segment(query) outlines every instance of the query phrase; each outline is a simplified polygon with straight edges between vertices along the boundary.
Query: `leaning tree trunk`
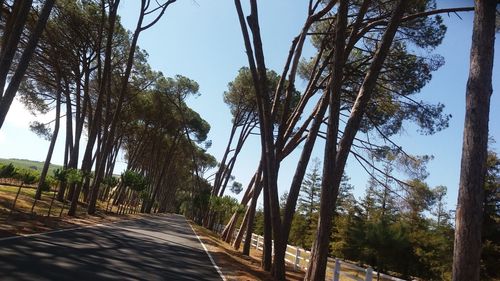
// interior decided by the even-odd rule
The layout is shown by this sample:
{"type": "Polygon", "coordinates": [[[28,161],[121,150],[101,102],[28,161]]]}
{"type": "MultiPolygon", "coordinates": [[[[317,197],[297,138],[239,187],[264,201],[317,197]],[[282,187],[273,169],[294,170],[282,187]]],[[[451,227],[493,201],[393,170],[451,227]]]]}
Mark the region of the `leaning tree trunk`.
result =
{"type": "MultiPolygon", "coordinates": [[[[363,117],[380,72],[404,13],[405,7],[408,1],[404,0],[400,0],[397,4],[386,29],[379,47],[375,53],[372,62],[361,86],[359,92],[344,130],[344,133],[338,147],[338,151],[335,152],[335,164],[328,168],[333,168],[331,177],[327,177],[329,186],[322,184],[321,200],[320,205],[320,217],[318,223],[317,235],[311,251],[310,265],[306,274],[305,280],[324,280],[326,267],[331,226],[331,222],[341,179],[352,144],[356,134],[359,129],[363,117]]],[[[334,136],[337,132],[331,132],[334,136]]],[[[326,146],[325,151],[330,148],[326,146]]],[[[332,97],[337,93],[332,93],[332,97]]],[[[341,4],[346,2],[342,1],[341,4]]]]}
{"type": "MultiPolygon", "coordinates": [[[[3,92],[5,84],[2,84],[0,90],[3,94],[0,100],[0,128],[1,128],[14,98],[18,90],[25,73],[29,65],[29,63],[34,53],[40,37],[44,29],[55,1],[56,0],[47,0],[44,4],[37,21],[34,29],[30,36],[26,46],[21,55],[19,62],[9,83],[5,92],[3,92]]],[[[4,77],[0,77],[4,82],[10,66],[8,64],[5,69],[1,68],[0,71],[4,71],[6,73],[4,77]]],[[[17,49],[17,42],[13,47],[17,49]]],[[[2,61],[4,60],[3,53],[2,54],[2,61]]],[[[24,1],[28,3],[32,1],[24,1]]],[[[22,25],[21,28],[20,32],[22,32],[22,25]]],[[[15,19],[17,22],[18,18],[15,19]]]]}
{"type": "Polygon", "coordinates": [[[251,242],[254,225],[254,221],[256,209],[256,204],[259,196],[262,189],[262,184],[260,183],[260,179],[259,177],[256,181],[258,182],[254,190],[251,203],[249,207],[250,212],[248,218],[248,220],[246,228],[246,233],[245,240],[242,252],[245,256],[250,254],[250,248],[252,241],[251,242]]]}
{"type": "MultiPolygon", "coordinates": [[[[2,89],[2,95],[8,76],[10,70],[16,54],[26,22],[28,18],[32,3],[32,0],[28,1],[15,1],[13,4],[11,13],[9,17],[6,17],[3,33],[0,57],[0,89],[2,89]]],[[[3,9],[3,4],[1,8],[3,9]]]]}
{"type": "Polygon", "coordinates": [[[486,168],[490,99],[492,92],[492,74],[494,53],[496,0],[476,0],[471,49],[469,77],[466,90],[466,107],[460,176],[458,202],[456,212],[456,225],[454,246],[452,280],[456,281],[463,280],[479,280],[480,274],[481,238],[482,213],[484,192],[483,188],[486,168]]]}
{"type": "MultiPolygon", "coordinates": [[[[61,95],[59,85],[59,80],[57,83],[58,87],[56,95],[56,112],[54,129],[51,137],[51,141],[49,147],[46,158],[40,177],[35,196],[35,201],[33,205],[34,207],[37,200],[41,199],[42,190],[47,174],[49,168],[55,145],[58,135],[60,123],[60,117],[61,95]]],[[[33,207],[32,210],[33,212],[33,207]]]]}

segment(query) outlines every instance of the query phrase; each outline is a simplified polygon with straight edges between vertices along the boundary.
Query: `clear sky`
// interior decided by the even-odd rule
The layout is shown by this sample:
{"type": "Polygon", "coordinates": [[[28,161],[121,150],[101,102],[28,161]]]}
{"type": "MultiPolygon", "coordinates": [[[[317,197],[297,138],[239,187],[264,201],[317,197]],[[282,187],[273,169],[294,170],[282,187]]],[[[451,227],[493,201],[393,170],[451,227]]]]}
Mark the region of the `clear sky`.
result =
{"type": "MultiPolygon", "coordinates": [[[[188,104],[210,123],[211,131],[208,138],[214,142],[208,152],[220,159],[225,148],[230,128],[231,117],[228,107],[223,103],[222,94],[227,88],[227,83],[233,80],[239,68],[248,64],[233,1],[221,0],[180,0],[170,6],[164,16],[156,25],[142,33],[139,40],[140,47],[147,50],[151,66],[169,76],[180,74],[199,82],[201,96],[188,100],[188,104]]],[[[433,74],[433,79],[415,99],[444,103],[446,112],[453,115],[449,128],[432,136],[420,136],[411,126],[395,139],[411,154],[431,154],[436,158],[427,166],[430,173],[427,181],[430,186],[443,185],[448,186],[448,208],[454,208],[457,196],[465,103],[465,87],[468,75],[469,57],[473,13],[460,13],[461,19],[453,14],[443,15],[448,31],[442,44],[434,52],[445,57],[445,65],[433,74]]],[[[264,49],[268,68],[281,72],[292,38],[298,34],[306,16],[307,1],[274,0],[270,1],[259,1],[259,8],[264,49]]],[[[19,103],[15,101],[0,132],[0,158],[23,158],[41,161],[45,159],[48,142],[40,139],[28,130],[28,122],[37,118],[29,114],[19,103]]],[[[234,169],[236,180],[246,185],[256,168],[260,153],[259,136],[251,136],[244,148],[234,169]]],[[[490,135],[500,142],[500,111],[498,106],[500,101],[500,85],[499,54],[495,57],[494,90],[491,104],[490,135]]],[[[368,176],[353,160],[348,162],[347,172],[355,189],[356,198],[363,194],[368,176]]],[[[287,190],[295,169],[298,151],[282,163],[279,179],[280,194],[287,190]]],[[[125,28],[133,29],[138,12],[138,1],[122,1],[119,11],[125,28]]],[[[473,1],[444,1],[437,1],[440,8],[448,7],[471,6],[473,1]]],[[[62,138],[59,139],[52,163],[61,163],[63,157],[62,138]]],[[[321,158],[323,143],[317,142],[314,154],[321,158]]],[[[313,49],[308,45],[303,53],[306,58],[313,54],[313,49]]],[[[122,162],[117,165],[116,173],[120,173],[126,164],[122,162]]],[[[495,48],[500,49],[497,38],[495,48]]],[[[498,150],[499,143],[493,146],[498,150]]],[[[51,120],[50,116],[43,119],[51,120]]]]}

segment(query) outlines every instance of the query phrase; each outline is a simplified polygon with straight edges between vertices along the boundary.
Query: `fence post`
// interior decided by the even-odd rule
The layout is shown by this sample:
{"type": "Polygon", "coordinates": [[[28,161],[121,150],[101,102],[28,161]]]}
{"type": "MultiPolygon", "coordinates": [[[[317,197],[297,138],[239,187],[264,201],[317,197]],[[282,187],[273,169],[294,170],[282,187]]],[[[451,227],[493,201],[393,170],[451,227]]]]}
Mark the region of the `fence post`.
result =
{"type": "Polygon", "coordinates": [[[335,258],[335,262],[333,276],[333,281],[339,281],[340,275],[340,270],[341,266],[340,261],[338,258],[335,258]]]}
{"type": "Polygon", "coordinates": [[[257,235],[257,238],[256,249],[259,250],[260,239],[260,235],[257,235]]]}
{"type": "Polygon", "coordinates": [[[300,258],[299,260],[300,256],[300,248],[298,247],[296,247],[296,252],[294,266],[294,270],[297,271],[300,267],[300,258]]]}
{"type": "Polygon", "coordinates": [[[366,274],[365,281],[372,281],[372,279],[373,269],[370,267],[369,266],[366,270],[366,274]]]}

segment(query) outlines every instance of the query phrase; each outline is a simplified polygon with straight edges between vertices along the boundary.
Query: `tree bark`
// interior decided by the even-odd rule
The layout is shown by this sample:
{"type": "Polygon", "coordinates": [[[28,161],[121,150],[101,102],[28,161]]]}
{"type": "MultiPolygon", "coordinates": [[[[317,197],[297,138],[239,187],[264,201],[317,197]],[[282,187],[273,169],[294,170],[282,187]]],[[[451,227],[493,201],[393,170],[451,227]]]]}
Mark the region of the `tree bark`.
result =
{"type": "MultiPolygon", "coordinates": [[[[330,182],[327,187],[323,182],[322,189],[320,207],[320,217],[318,223],[317,235],[311,251],[311,258],[305,280],[324,280],[328,251],[328,246],[331,229],[331,222],[337,196],[342,176],[352,143],[359,128],[368,103],[370,99],[381,69],[390,48],[404,12],[407,0],[400,0],[396,5],[380,45],[375,54],[369,69],[362,84],[346,125],[343,136],[335,153],[335,164],[328,169],[333,169],[333,174],[330,182]]],[[[325,147],[326,152],[330,147],[325,147]]]]}
{"type": "Polygon", "coordinates": [[[41,173],[35,196],[35,201],[41,199],[42,189],[47,175],[54,149],[55,145],[58,135],[60,123],[60,117],[61,97],[61,93],[59,87],[60,81],[58,81],[58,87],[56,95],[56,112],[54,129],[52,134],[50,143],[45,162],[41,173]]]}
{"type": "Polygon", "coordinates": [[[262,185],[259,177],[258,180],[254,190],[251,203],[249,207],[250,212],[248,217],[248,221],[247,223],[245,240],[242,252],[245,256],[250,254],[251,240],[254,227],[254,221],[256,208],[256,204],[259,196],[262,189],[262,185]]]}
{"type": "MultiPolygon", "coordinates": [[[[8,86],[0,100],[0,128],[1,128],[14,98],[19,88],[21,82],[28,67],[30,61],[38,43],[38,41],[44,29],[55,1],[56,0],[46,0],[38,19],[35,28],[31,34],[27,44],[21,56],[20,60],[10,81],[8,86]]],[[[3,91],[3,86],[0,90],[3,91]]]]}
{"type": "Polygon", "coordinates": [[[497,1],[493,0],[476,0],[470,60],[470,68],[466,91],[466,107],[461,164],[458,202],[456,212],[456,225],[454,245],[452,280],[456,281],[463,280],[480,280],[481,231],[483,212],[484,182],[486,170],[489,113],[490,107],[490,98],[492,94],[492,76],[495,35],[495,16],[497,1]]]}
{"type": "MultiPolygon", "coordinates": [[[[13,61],[27,20],[32,3],[32,0],[18,0],[13,3],[12,13],[5,23],[6,27],[3,33],[1,53],[0,54],[1,58],[0,63],[0,87],[2,94],[6,83],[8,74],[11,69],[11,66],[13,61]]],[[[0,93],[0,99],[2,96],[0,93]]]]}

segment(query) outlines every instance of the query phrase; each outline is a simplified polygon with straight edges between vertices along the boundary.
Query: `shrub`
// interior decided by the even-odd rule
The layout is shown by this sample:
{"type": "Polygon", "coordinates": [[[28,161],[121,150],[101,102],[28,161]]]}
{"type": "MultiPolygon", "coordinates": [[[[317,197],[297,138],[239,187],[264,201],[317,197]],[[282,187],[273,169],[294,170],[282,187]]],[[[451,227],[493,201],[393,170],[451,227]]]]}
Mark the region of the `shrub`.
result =
{"type": "Polygon", "coordinates": [[[12,163],[9,163],[11,164],[1,166],[0,169],[0,178],[14,178],[16,171],[16,170],[12,163]]]}
{"type": "Polygon", "coordinates": [[[14,178],[19,180],[22,181],[23,184],[32,184],[38,181],[39,175],[39,174],[29,170],[23,169],[17,169],[15,172],[14,178]]]}

